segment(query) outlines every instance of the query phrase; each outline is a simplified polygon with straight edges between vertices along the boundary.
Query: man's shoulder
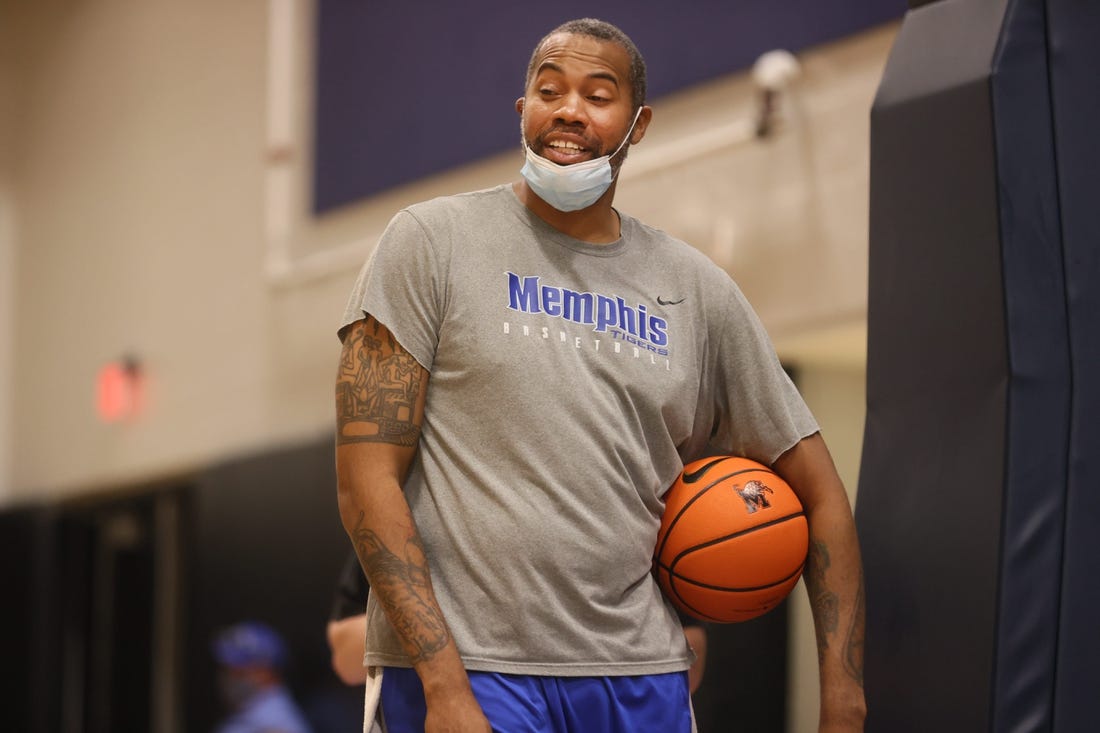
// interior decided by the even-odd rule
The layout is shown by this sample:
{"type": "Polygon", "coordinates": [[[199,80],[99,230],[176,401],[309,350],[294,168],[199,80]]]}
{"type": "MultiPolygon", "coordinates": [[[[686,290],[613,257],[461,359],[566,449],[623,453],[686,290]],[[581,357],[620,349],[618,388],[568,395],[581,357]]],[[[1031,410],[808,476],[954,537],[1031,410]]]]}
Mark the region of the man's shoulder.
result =
{"type": "Polygon", "coordinates": [[[723,272],[713,260],[702,251],[674,235],[660,228],[647,224],[636,218],[625,214],[621,214],[624,227],[631,239],[642,244],[654,256],[659,257],[668,262],[674,262],[679,266],[692,266],[706,271],[723,272]]]}
{"type": "Polygon", "coordinates": [[[393,215],[378,248],[395,252],[403,262],[411,242],[416,242],[434,253],[433,257],[447,259],[461,244],[484,240],[491,232],[506,229],[511,226],[514,219],[514,195],[505,184],[493,188],[441,196],[406,205],[393,215]]]}
{"type": "Polygon", "coordinates": [[[435,197],[409,205],[403,210],[422,221],[432,221],[438,219],[450,219],[467,216],[483,216],[487,212],[502,210],[508,207],[508,196],[512,196],[507,183],[489,188],[435,197]]]}

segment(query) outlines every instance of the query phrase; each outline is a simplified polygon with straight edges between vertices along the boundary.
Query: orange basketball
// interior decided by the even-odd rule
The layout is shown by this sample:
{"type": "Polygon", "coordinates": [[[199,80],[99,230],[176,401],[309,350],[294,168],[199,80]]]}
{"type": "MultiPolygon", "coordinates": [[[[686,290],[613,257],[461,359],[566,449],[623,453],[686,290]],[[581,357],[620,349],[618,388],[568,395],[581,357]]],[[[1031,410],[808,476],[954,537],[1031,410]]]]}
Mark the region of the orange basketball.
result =
{"type": "Polygon", "coordinates": [[[773,609],[789,594],[802,573],[808,551],[808,528],[801,503],[788,484],[768,467],[743,457],[714,456],[689,463],[665,495],[666,504],[654,554],[655,573],[662,590],[679,609],[701,620],[722,623],[740,622],[753,618],[773,609]]]}

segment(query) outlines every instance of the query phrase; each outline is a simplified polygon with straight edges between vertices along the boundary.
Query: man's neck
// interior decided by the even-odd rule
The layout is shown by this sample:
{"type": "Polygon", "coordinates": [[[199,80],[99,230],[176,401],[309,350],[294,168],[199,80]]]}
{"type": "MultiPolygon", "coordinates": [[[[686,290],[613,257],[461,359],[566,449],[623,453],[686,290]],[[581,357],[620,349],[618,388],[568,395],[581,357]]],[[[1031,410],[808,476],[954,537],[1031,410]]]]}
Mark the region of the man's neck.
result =
{"type": "Polygon", "coordinates": [[[576,211],[564,212],[555,208],[537,196],[524,180],[513,183],[513,190],[522,204],[553,228],[575,239],[593,244],[609,244],[620,239],[621,231],[619,215],[612,206],[615,186],[614,182],[600,199],[587,208],[576,211]]]}

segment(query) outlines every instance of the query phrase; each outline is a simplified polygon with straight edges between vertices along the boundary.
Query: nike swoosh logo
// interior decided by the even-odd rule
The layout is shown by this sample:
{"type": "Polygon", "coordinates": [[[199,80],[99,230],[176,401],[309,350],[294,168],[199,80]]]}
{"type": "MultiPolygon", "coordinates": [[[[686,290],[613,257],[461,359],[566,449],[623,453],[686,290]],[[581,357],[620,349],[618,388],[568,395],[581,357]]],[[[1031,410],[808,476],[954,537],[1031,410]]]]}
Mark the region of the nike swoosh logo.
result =
{"type": "Polygon", "coordinates": [[[694,483],[701,479],[712,467],[725,460],[725,457],[718,457],[705,464],[695,471],[683,474],[683,483],[694,483]]]}
{"type": "Polygon", "coordinates": [[[681,298],[677,300],[666,300],[659,296],[658,295],[657,301],[659,305],[676,305],[684,302],[685,298],[681,298]]]}

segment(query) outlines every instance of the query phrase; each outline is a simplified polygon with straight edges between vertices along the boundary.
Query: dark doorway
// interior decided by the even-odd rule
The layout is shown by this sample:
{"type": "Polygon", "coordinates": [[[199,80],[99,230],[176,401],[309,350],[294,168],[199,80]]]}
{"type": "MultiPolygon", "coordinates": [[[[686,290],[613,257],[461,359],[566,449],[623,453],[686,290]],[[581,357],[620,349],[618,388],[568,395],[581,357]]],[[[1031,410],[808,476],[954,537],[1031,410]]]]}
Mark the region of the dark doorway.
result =
{"type": "Polygon", "coordinates": [[[121,731],[173,731],[178,692],[178,610],[180,593],[180,491],[158,491],[61,509],[56,528],[56,555],[49,607],[55,609],[59,667],[57,697],[61,702],[56,723],[59,730],[110,733],[121,731]]]}

